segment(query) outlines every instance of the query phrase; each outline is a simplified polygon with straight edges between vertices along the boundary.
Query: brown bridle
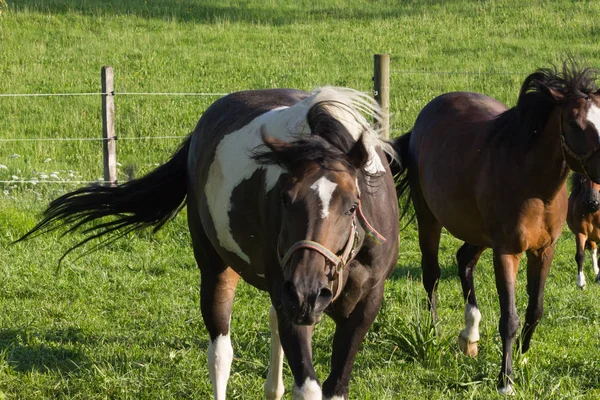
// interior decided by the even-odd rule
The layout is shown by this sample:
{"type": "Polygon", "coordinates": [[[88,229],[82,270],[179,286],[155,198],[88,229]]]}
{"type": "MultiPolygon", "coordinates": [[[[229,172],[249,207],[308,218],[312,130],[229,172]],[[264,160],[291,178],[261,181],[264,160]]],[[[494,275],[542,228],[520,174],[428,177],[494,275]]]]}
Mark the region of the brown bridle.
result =
{"type": "Polygon", "coordinates": [[[356,252],[359,239],[356,222],[358,217],[360,223],[369,237],[373,238],[379,245],[387,240],[373,228],[366,219],[363,213],[359,202],[357,207],[352,216],[352,221],[350,233],[343,251],[339,256],[321,244],[317,242],[309,240],[301,240],[293,244],[282,258],[279,252],[279,244],[277,247],[281,268],[284,269],[294,252],[300,249],[306,249],[316,251],[325,258],[326,264],[330,266],[331,270],[329,274],[333,296],[332,301],[338,298],[341,293],[343,285],[343,272],[344,268],[354,256],[356,252]],[[332,288],[335,284],[335,289],[332,288]]]}
{"type": "Polygon", "coordinates": [[[591,178],[585,165],[585,162],[600,150],[600,143],[595,147],[589,151],[582,155],[577,154],[576,152],[571,149],[566,140],[564,132],[562,128],[562,109],[559,118],[559,126],[561,142],[561,148],[566,162],[566,157],[565,152],[579,164],[586,177],[591,178]]]}

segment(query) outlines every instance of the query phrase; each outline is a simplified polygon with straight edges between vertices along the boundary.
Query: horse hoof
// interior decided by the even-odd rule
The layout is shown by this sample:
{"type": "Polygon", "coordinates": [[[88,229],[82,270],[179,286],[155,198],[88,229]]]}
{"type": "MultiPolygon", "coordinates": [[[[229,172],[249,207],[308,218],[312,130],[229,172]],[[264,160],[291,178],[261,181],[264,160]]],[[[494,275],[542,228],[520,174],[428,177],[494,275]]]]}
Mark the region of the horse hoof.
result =
{"type": "Polygon", "coordinates": [[[514,396],[516,393],[514,388],[512,384],[507,384],[506,386],[502,387],[498,387],[498,390],[499,394],[507,396],[514,396]]]}
{"type": "Polygon", "coordinates": [[[469,357],[476,357],[478,354],[478,342],[469,342],[468,339],[464,338],[461,336],[459,336],[458,341],[459,347],[460,349],[463,353],[464,354],[469,357]]]}

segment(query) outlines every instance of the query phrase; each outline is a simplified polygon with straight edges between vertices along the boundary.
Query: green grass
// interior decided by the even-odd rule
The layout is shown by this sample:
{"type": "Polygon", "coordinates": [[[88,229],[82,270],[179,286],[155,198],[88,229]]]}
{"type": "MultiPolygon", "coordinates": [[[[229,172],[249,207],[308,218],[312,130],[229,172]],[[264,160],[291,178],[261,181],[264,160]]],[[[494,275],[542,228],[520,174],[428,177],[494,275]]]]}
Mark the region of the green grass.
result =
{"type": "MultiPolygon", "coordinates": [[[[319,1],[65,0],[10,0],[0,19],[0,93],[99,92],[101,66],[114,66],[116,92],[223,92],[266,87],[293,87],[307,90],[330,83],[370,91],[374,52],[392,55],[391,96],[392,126],[395,135],[409,130],[419,110],[434,96],[452,90],[480,91],[513,105],[523,78],[535,68],[558,64],[569,55],[597,67],[600,3],[582,1],[431,1],[323,0],[319,1]],[[493,74],[433,74],[450,71],[489,72],[493,74]]],[[[158,234],[139,233],[83,258],[70,257],[57,271],[57,259],[79,238],[50,235],[17,246],[7,246],[36,222],[46,203],[76,184],[0,185],[0,329],[0,399],[207,398],[212,394],[206,366],[207,335],[199,310],[199,276],[190,248],[185,212],[158,234]]],[[[485,253],[475,274],[482,315],[480,357],[469,360],[460,354],[456,340],[463,323],[463,304],[454,255],[460,243],[444,234],[439,257],[443,270],[439,293],[440,337],[433,337],[420,278],[419,253],[414,226],[402,232],[398,268],[386,285],[385,302],[358,355],[349,391],[353,399],[452,398],[498,399],[495,388],[502,349],[497,330],[499,311],[490,253],[485,253]]],[[[598,342],[600,338],[600,288],[593,283],[588,261],[586,292],[575,288],[574,237],[567,231],[560,240],[546,289],[545,314],[525,360],[515,353],[516,398],[597,398],[600,394],[598,342]]],[[[100,97],[0,97],[0,139],[101,137],[100,97]]],[[[232,334],[235,356],[228,392],[231,398],[260,398],[268,367],[268,295],[240,283],[233,308],[232,334]]],[[[0,143],[0,180],[27,179],[56,171],[62,180],[95,180],[102,176],[101,142],[5,142],[0,143]]],[[[128,96],[116,96],[116,130],[121,138],[188,134],[213,98],[128,96]]],[[[132,168],[139,176],[167,159],[178,145],[178,140],[118,140],[119,179],[125,179],[132,168]]],[[[327,377],[333,324],[325,319],[317,328],[314,340],[315,365],[321,381],[327,377]]],[[[524,265],[519,273],[517,304],[522,315],[526,306],[524,265]]],[[[285,388],[291,388],[291,373],[285,365],[285,388]]]]}

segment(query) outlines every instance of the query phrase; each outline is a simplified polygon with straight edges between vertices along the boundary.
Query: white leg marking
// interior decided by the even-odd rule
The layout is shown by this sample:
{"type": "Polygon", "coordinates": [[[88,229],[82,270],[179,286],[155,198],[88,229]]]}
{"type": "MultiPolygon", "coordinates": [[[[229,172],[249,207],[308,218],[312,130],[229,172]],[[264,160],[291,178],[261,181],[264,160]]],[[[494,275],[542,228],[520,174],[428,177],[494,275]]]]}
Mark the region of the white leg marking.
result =
{"type": "Polygon", "coordinates": [[[597,248],[596,248],[591,251],[593,269],[596,276],[598,275],[600,271],[598,265],[597,252],[597,248]]]}
{"type": "Polygon", "coordinates": [[[321,389],[319,385],[316,381],[307,378],[301,387],[297,387],[295,383],[294,383],[292,391],[292,400],[322,400],[322,394],[321,389]]]}
{"type": "Polygon", "coordinates": [[[478,308],[468,303],[465,307],[464,317],[465,321],[465,328],[460,332],[460,336],[465,339],[470,343],[478,342],[480,337],[479,332],[479,324],[481,320],[481,314],[478,308]]]}
{"type": "Polygon", "coordinates": [[[320,214],[322,219],[325,219],[329,214],[329,207],[333,192],[334,192],[337,185],[336,183],[332,182],[323,176],[313,183],[310,188],[317,192],[320,200],[321,206],[320,214]]]}
{"type": "Polygon", "coordinates": [[[228,378],[229,380],[231,366],[233,358],[233,351],[229,334],[227,335],[220,335],[213,341],[209,344],[208,351],[208,363],[209,373],[213,387],[214,399],[217,400],[226,400],[226,389],[228,378]]]}
{"type": "Polygon", "coordinates": [[[271,306],[269,316],[269,323],[271,334],[271,358],[267,377],[264,389],[266,400],[277,400],[281,399],[284,393],[284,384],[282,376],[283,360],[284,355],[279,336],[277,315],[273,306],[271,306]]]}
{"type": "Polygon", "coordinates": [[[577,286],[579,286],[581,288],[585,287],[586,285],[586,279],[584,275],[583,271],[579,272],[578,271],[577,286]]]}
{"type": "Polygon", "coordinates": [[[498,392],[502,395],[510,396],[514,396],[516,393],[516,392],[513,385],[509,383],[504,387],[502,387],[498,389],[498,392]]]}
{"type": "Polygon", "coordinates": [[[595,127],[599,134],[600,136],[600,108],[594,105],[592,105],[589,110],[587,116],[588,122],[591,122],[595,127]]]}

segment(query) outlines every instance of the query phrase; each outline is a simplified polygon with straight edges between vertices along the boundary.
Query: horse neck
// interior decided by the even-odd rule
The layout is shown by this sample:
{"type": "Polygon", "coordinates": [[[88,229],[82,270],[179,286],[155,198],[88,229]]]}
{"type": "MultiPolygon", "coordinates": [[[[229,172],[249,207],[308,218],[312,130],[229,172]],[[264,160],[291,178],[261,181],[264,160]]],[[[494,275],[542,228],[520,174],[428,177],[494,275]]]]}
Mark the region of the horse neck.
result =
{"type": "Polygon", "coordinates": [[[532,187],[536,193],[536,197],[549,201],[555,198],[565,184],[569,172],[569,168],[565,160],[561,142],[561,111],[560,107],[555,107],[547,121],[543,130],[536,139],[536,143],[525,153],[525,170],[522,172],[536,179],[531,179],[532,187]]]}

